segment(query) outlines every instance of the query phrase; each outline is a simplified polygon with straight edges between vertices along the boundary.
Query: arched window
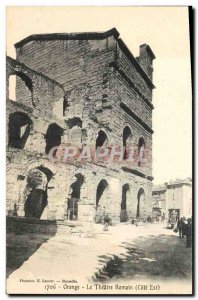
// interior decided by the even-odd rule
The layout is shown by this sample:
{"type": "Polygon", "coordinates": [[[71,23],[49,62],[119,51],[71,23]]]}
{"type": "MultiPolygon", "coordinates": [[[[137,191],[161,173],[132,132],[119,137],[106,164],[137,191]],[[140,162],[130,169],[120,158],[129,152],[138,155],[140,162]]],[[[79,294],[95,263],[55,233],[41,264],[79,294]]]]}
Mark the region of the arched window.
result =
{"type": "Polygon", "coordinates": [[[143,137],[142,136],[139,140],[138,145],[138,166],[141,166],[144,158],[145,158],[145,153],[146,145],[143,137]]]}
{"type": "Polygon", "coordinates": [[[123,158],[125,161],[129,156],[129,150],[130,152],[129,146],[131,145],[132,141],[132,133],[130,128],[128,127],[130,126],[126,126],[123,131],[123,147],[125,148],[123,158]]]}
{"type": "Polygon", "coordinates": [[[72,117],[74,118],[70,118],[67,120],[67,124],[70,130],[70,141],[72,142],[81,143],[82,141],[82,120],[78,117],[72,117]]]}
{"type": "Polygon", "coordinates": [[[8,139],[8,146],[20,149],[23,149],[30,133],[30,127],[32,123],[32,122],[28,115],[22,112],[16,112],[11,114],[10,114],[9,118],[8,139]]]}
{"type": "Polygon", "coordinates": [[[45,135],[46,142],[46,146],[45,151],[47,155],[51,149],[52,148],[61,144],[61,137],[63,134],[63,130],[60,126],[55,123],[51,124],[50,124],[47,130],[46,137],[45,135]]]}
{"type": "Polygon", "coordinates": [[[106,133],[102,130],[101,129],[98,133],[96,141],[96,150],[97,148],[97,147],[101,147],[106,145],[108,143],[108,139],[106,133]]]}

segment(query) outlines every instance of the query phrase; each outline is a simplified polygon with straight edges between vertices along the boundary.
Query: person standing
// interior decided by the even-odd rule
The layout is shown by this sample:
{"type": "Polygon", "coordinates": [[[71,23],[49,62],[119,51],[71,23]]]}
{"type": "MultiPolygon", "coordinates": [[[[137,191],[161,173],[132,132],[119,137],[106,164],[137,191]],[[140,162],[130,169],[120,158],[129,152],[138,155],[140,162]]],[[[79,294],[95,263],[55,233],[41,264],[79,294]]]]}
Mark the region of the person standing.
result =
{"type": "Polygon", "coordinates": [[[163,213],[162,217],[162,221],[164,224],[165,218],[165,213],[163,213]]]}
{"type": "Polygon", "coordinates": [[[185,227],[186,241],[186,247],[189,248],[191,247],[192,241],[192,227],[191,218],[188,218],[187,221],[187,223],[185,227]]]}
{"type": "Polygon", "coordinates": [[[15,202],[13,212],[13,216],[17,216],[18,215],[17,210],[18,212],[18,207],[16,203],[15,202]]]}
{"type": "Polygon", "coordinates": [[[110,218],[107,213],[104,218],[104,231],[108,231],[108,227],[110,222],[110,218]]]}
{"type": "Polygon", "coordinates": [[[148,220],[146,221],[151,223],[152,221],[151,217],[149,216],[151,215],[148,215],[147,219],[148,220]]]}
{"type": "Polygon", "coordinates": [[[183,221],[183,218],[182,218],[178,220],[177,227],[179,231],[179,235],[180,237],[184,237],[184,229],[185,225],[183,221]]]}

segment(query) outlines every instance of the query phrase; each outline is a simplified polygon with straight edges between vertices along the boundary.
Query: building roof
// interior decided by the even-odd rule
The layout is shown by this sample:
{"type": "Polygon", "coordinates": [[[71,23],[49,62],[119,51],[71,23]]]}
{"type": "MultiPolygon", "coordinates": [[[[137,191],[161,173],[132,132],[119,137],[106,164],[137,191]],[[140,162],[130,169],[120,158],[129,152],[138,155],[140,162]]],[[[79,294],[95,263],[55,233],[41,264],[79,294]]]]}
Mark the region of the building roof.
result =
{"type": "Polygon", "coordinates": [[[171,186],[175,185],[173,186],[179,185],[183,184],[182,185],[186,184],[188,185],[192,185],[192,179],[188,177],[189,178],[182,179],[170,180],[167,184],[167,186],[171,186]]]}
{"type": "Polygon", "coordinates": [[[155,185],[153,186],[153,190],[151,191],[155,192],[156,190],[156,192],[165,191],[166,189],[166,185],[164,184],[160,184],[162,185],[155,185]]]}
{"type": "Polygon", "coordinates": [[[192,179],[188,177],[188,178],[183,179],[179,179],[171,180],[168,182],[164,184],[159,185],[155,185],[153,186],[153,190],[151,191],[156,192],[158,192],[166,190],[167,188],[171,186],[184,185],[192,185],[192,179]]]}
{"type": "Polygon", "coordinates": [[[39,34],[34,34],[27,37],[16,43],[15,46],[17,48],[22,46],[27,43],[31,41],[39,40],[40,41],[47,40],[45,41],[56,40],[100,40],[113,36],[114,36],[116,40],[119,36],[120,35],[116,28],[113,28],[105,32],[80,32],[72,33],[59,33],[39,34]]]}
{"type": "MultiPolygon", "coordinates": [[[[116,28],[113,28],[109,30],[104,32],[98,32],[66,33],[61,33],[39,34],[34,34],[27,37],[16,43],[15,46],[16,49],[21,47],[29,42],[36,41],[41,41],[62,40],[100,40],[105,39],[112,36],[116,39],[120,48],[129,60],[137,70],[142,76],[150,88],[155,88],[155,87],[152,82],[152,81],[143,69],[137,60],[130,51],[124,42],[119,37],[120,33],[118,32],[116,28]]],[[[150,47],[147,44],[148,49],[151,53],[154,60],[155,57],[150,47]]]]}

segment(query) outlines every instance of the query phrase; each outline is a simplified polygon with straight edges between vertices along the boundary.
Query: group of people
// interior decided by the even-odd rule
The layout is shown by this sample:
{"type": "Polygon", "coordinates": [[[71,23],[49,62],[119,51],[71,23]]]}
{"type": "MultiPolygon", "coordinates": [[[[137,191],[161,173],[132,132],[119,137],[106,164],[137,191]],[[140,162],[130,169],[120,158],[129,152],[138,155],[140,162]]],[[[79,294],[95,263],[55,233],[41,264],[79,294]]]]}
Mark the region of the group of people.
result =
{"type": "Polygon", "coordinates": [[[192,243],[192,222],[191,218],[185,219],[187,218],[183,217],[178,220],[177,226],[179,234],[179,235],[181,238],[185,238],[186,236],[186,247],[189,248],[191,247],[192,243]]]}
{"type": "MultiPolygon", "coordinates": [[[[191,218],[186,219],[185,217],[181,218],[180,218],[177,223],[177,228],[179,232],[179,236],[182,238],[186,238],[186,247],[189,248],[191,247],[192,243],[192,222],[191,218]]],[[[109,214],[106,214],[104,217],[104,231],[108,231],[108,227],[111,221],[109,214]]],[[[152,220],[150,216],[148,216],[147,221],[147,222],[151,222],[152,220]]],[[[133,222],[132,223],[133,225],[133,222]]]]}

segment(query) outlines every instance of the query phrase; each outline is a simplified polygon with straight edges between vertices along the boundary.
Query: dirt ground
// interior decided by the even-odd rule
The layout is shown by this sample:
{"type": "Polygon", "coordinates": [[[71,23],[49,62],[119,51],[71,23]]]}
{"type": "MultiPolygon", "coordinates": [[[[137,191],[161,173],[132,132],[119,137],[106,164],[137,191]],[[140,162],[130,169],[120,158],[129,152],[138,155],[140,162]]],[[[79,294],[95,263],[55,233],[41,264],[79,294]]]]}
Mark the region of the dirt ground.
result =
{"type": "Polygon", "coordinates": [[[121,245],[128,250],[124,258],[115,257],[113,261],[109,263],[105,269],[98,277],[98,281],[109,281],[111,278],[115,281],[120,279],[129,281],[129,279],[143,279],[147,277],[154,280],[161,278],[161,280],[180,279],[184,279],[191,280],[192,276],[192,249],[185,247],[185,240],[174,235],[169,235],[161,234],[158,236],[151,235],[146,237],[141,236],[132,241],[125,242],[121,245]]]}
{"type": "MultiPolygon", "coordinates": [[[[184,289],[182,293],[186,293],[185,284],[188,283],[188,293],[191,288],[192,249],[185,248],[184,240],[171,230],[167,229],[165,224],[147,224],[137,227],[131,224],[122,223],[115,226],[111,226],[107,232],[103,231],[103,226],[99,224],[85,224],[79,229],[74,227],[67,235],[59,232],[54,236],[40,244],[38,249],[30,256],[24,255],[26,247],[31,247],[31,243],[37,246],[37,240],[36,236],[26,237],[22,235],[14,238],[9,244],[9,250],[12,254],[12,264],[7,282],[7,288],[8,292],[14,292],[18,291],[40,293],[45,292],[42,284],[36,281],[41,280],[61,281],[64,279],[68,281],[81,283],[81,285],[92,282],[125,282],[141,281],[146,279],[164,282],[168,280],[169,290],[171,283],[173,292],[176,293],[174,284],[175,280],[180,282],[179,290],[184,289]],[[16,264],[13,256],[15,249],[17,240],[17,249],[16,264]],[[31,284],[24,283],[20,279],[31,280],[31,284]],[[18,257],[20,257],[20,266],[17,265],[18,257]],[[37,282],[36,289],[33,282],[37,282]]],[[[60,293],[65,291],[59,290],[60,293]]]]}

